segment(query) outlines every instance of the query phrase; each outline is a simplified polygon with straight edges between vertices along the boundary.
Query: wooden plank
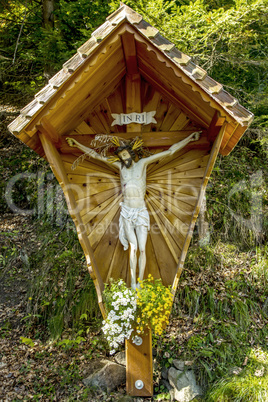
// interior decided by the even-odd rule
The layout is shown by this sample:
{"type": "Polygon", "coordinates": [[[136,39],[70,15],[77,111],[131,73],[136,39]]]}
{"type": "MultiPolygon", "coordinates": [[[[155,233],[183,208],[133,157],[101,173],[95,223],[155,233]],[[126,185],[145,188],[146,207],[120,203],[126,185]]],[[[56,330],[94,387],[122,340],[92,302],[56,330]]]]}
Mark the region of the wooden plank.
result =
{"type": "MultiPolygon", "coordinates": [[[[178,116],[181,114],[181,110],[171,103],[167,111],[166,115],[162,121],[160,128],[161,131],[171,131],[175,121],[177,121],[178,116]]],[[[180,130],[181,128],[177,129],[180,130]]]]}
{"type": "Polygon", "coordinates": [[[107,274],[105,279],[104,280],[105,284],[109,282],[110,278],[117,280],[121,278],[126,282],[127,282],[127,272],[129,253],[125,251],[124,250],[123,246],[120,241],[118,237],[117,240],[113,256],[111,260],[107,274]]]}
{"type": "MultiPolygon", "coordinates": [[[[120,85],[117,88],[112,94],[111,93],[107,99],[107,100],[109,111],[109,115],[114,114],[118,114],[125,113],[125,95],[126,97],[125,90],[125,85],[123,89],[122,86],[122,82],[124,85],[124,78],[123,78],[120,85]]],[[[116,125],[112,127],[112,129],[114,133],[118,133],[124,131],[126,131],[124,127],[126,126],[118,126],[116,125]]]]}
{"type": "Polygon", "coordinates": [[[137,61],[136,50],[134,35],[126,31],[121,37],[123,49],[125,60],[127,73],[130,75],[137,74],[139,73],[137,61]]]}
{"type": "Polygon", "coordinates": [[[179,248],[168,231],[166,227],[161,220],[159,216],[160,214],[157,213],[157,209],[155,210],[152,202],[148,202],[149,209],[154,216],[154,218],[169,249],[169,250],[173,257],[176,262],[178,263],[179,259],[180,250],[179,248]]]}
{"type": "Polygon", "coordinates": [[[125,347],[126,353],[126,370],[127,380],[126,385],[127,393],[132,396],[151,397],[153,394],[153,369],[152,346],[152,338],[151,331],[149,331],[141,336],[142,340],[142,344],[138,346],[131,341],[126,341],[125,347]],[[142,381],[143,385],[141,389],[138,389],[135,385],[138,381],[142,381]]]}
{"type": "MultiPolygon", "coordinates": [[[[196,178],[203,177],[204,168],[202,167],[200,168],[198,168],[180,172],[174,173],[172,173],[172,175],[165,174],[161,175],[160,174],[157,176],[157,180],[168,180],[184,178],[196,178]]],[[[156,178],[149,179],[152,180],[156,180],[156,178]]]]}
{"type": "Polygon", "coordinates": [[[169,220],[171,224],[178,231],[177,236],[179,240],[179,245],[183,242],[188,231],[190,220],[191,222],[191,216],[187,213],[183,213],[180,209],[176,208],[171,204],[167,205],[163,205],[153,194],[149,192],[148,199],[148,203],[152,203],[155,207],[159,214],[164,214],[165,218],[169,220]]]}
{"type": "Polygon", "coordinates": [[[169,249],[153,216],[151,214],[151,227],[150,234],[153,247],[160,270],[161,280],[165,286],[172,284],[176,271],[176,263],[169,249]]]}
{"type": "Polygon", "coordinates": [[[155,192],[154,190],[148,189],[148,192],[153,199],[154,200],[156,200],[163,205],[164,210],[172,208],[172,209],[176,210],[176,209],[181,212],[183,217],[183,214],[188,215],[192,215],[193,209],[192,205],[185,203],[175,199],[173,196],[170,196],[163,192],[159,196],[159,192],[155,192]]]}
{"type": "Polygon", "coordinates": [[[104,318],[106,313],[103,305],[102,296],[102,292],[104,288],[103,282],[98,269],[95,259],[94,254],[89,241],[85,233],[85,229],[80,215],[77,211],[77,207],[75,199],[73,194],[69,187],[69,182],[62,162],[60,156],[52,142],[48,140],[47,136],[46,136],[40,132],[39,135],[41,141],[47,158],[54,173],[60,184],[61,185],[66,198],[68,209],[75,223],[78,235],[79,240],[84,251],[86,257],[88,269],[91,276],[94,282],[98,298],[99,305],[104,318]]]}
{"type": "Polygon", "coordinates": [[[113,202],[115,199],[119,200],[120,198],[115,194],[100,205],[94,206],[93,207],[84,209],[80,214],[82,218],[84,224],[90,226],[90,228],[94,227],[101,218],[102,218],[113,205],[113,202]],[[96,223],[96,216],[99,219],[96,223]]]}
{"type": "MultiPolygon", "coordinates": [[[[59,122],[66,121],[72,116],[82,112],[83,108],[82,103],[88,98],[95,95],[93,93],[101,91],[101,86],[107,79],[112,78],[110,71],[108,71],[106,67],[108,62],[115,76],[121,71],[125,71],[125,67],[123,57],[123,53],[121,47],[121,42],[119,39],[109,47],[109,51],[102,55],[98,60],[97,65],[88,66],[88,68],[84,70],[83,74],[80,74],[79,78],[75,83],[71,91],[66,92],[65,96],[58,101],[57,110],[53,110],[51,113],[51,117],[55,127],[58,127],[59,122]],[[95,87],[97,91],[93,91],[95,87]]],[[[64,128],[63,132],[66,131],[64,128]]]]}
{"type": "Polygon", "coordinates": [[[162,197],[164,193],[166,196],[174,198],[174,200],[177,200],[195,207],[196,201],[196,197],[191,195],[181,193],[179,187],[175,186],[170,186],[164,189],[162,185],[158,185],[157,181],[155,184],[147,184],[147,187],[149,191],[160,197],[162,197]]]}
{"type": "Polygon", "coordinates": [[[120,186],[117,188],[107,189],[107,190],[100,192],[96,192],[95,194],[91,194],[87,196],[85,193],[79,193],[80,197],[76,200],[78,208],[81,211],[85,209],[86,208],[90,208],[90,207],[99,205],[114,195],[118,195],[120,191],[121,187],[120,186]]]}
{"type": "Polygon", "coordinates": [[[179,263],[177,269],[176,276],[172,285],[173,292],[175,292],[178,285],[179,280],[187,253],[189,245],[191,240],[194,227],[205,193],[206,187],[218,154],[220,149],[225,129],[225,123],[222,127],[214,143],[210,154],[210,158],[208,162],[207,167],[204,173],[203,179],[199,195],[193,215],[192,221],[189,227],[189,231],[188,231],[182,251],[179,263]]]}
{"type": "Polygon", "coordinates": [[[189,117],[185,114],[182,111],[173,123],[170,129],[171,131],[178,130],[182,130],[188,125],[189,121],[189,117]]]}
{"type": "Polygon", "coordinates": [[[167,113],[169,106],[169,101],[162,96],[161,96],[158,103],[156,110],[156,113],[154,117],[157,123],[153,123],[151,126],[153,131],[160,131],[160,128],[163,120],[167,113]]]}
{"type": "MultiPolygon", "coordinates": [[[[102,119],[98,112],[99,111],[95,109],[89,116],[86,120],[96,133],[105,134],[107,133],[108,135],[110,132],[110,127],[109,127],[104,119],[102,119]]],[[[97,109],[100,109],[100,107],[97,107],[97,109]]]]}
{"type": "Polygon", "coordinates": [[[96,159],[90,157],[86,158],[73,170],[71,167],[78,157],[77,155],[72,154],[63,154],[62,157],[63,162],[67,164],[68,172],[70,168],[72,172],[76,172],[80,167],[83,168],[91,170],[95,170],[97,172],[102,172],[111,174],[112,176],[116,175],[115,176],[119,177],[119,169],[114,166],[114,165],[109,163],[105,163],[96,159]]]}
{"type": "Polygon", "coordinates": [[[77,100],[80,109],[73,110],[73,114],[70,110],[68,119],[66,118],[66,114],[53,117],[57,120],[56,123],[59,127],[61,134],[69,133],[71,131],[82,121],[86,119],[90,111],[95,109],[100,103],[112,93],[119,83],[125,74],[123,63],[122,61],[115,70],[114,68],[114,74],[112,78],[107,72],[107,76],[104,76],[101,85],[94,80],[89,87],[85,82],[85,88],[87,88],[87,93],[80,96],[77,100]]]}
{"type": "MultiPolygon", "coordinates": [[[[140,113],[141,111],[141,78],[139,74],[134,74],[136,75],[127,75],[126,78],[126,113],[131,113],[135,112],[140,113]]],[[[141,132],[141,124],[132,123],[127,125],[127,133],[134,132],[141,132]]]]}
{"type": "MultiPolygon", "coordinates": [[[[82,121],[75,129],[75,134],[80,134],[89,135],[87,134],[91,135],[97,133],[85,122],[87,121],[82,121]]],[[[73,135],[73,134],[74,133],[70,134],[73,135]]]]}
{"type": "Polygon", "coordinates": [[[220,152],[223,156],[227,156],[230,153],[242,136],[247,129],[248,128],[244,126],[237,126],[237,128],[233,133],[232,137],[230,137],[228,141],[225,145],[223,149],[221,146],[220,152]]]}
{"type": "Polygon", "coordinates": [[[109,184],[110,183],[114,183],[116,186],[119,182],[120,184],[120,179],[116,177],[114,178],[109,177],[105,177],[101,178],[97,174],[93,176],[91,175],[81,175],[77,174],[67,173],[68,178],[71,183],[74,179],[77,184],[81,184],[84,187],[90,186],[92,184],[101,183],[99,184],[105,183],[109,184]]]}
{"type": "Polygon", "coordinates": [[[165,176],[163,175],[168,175],[173,176],[174,174],[181,173],[189,171],[200,168],[202,168],[207,165],[207,162],[209,158],[209,155],[206,155],[199,158],[188,161],[189,162],[182,163],[179,165],[172,165],[174,166],[168,169],[156,171],[155,172],[150,174],[150,178],[152,179],[156,179],[165,176]]]}
{"type": "MultiPolygon", "coordinates": [[[[161,94],[151,85],[147,83],[147,87],[145,93],[144,92],[143,105],[143,111],[148,112],[152,111],[156,111],[158,105],[161,97],[161,94]]],[[[162,130],[165,131],[169,131],[167,130],[162,130]]],[[[145,130],[148,131],[148,130],[149,129],[145,130]]]]}
{"type": "Polygon", "coordinates": [[[150,273],[155,279],[161,279],[160,270],[152,243],[150,231],[149,230],[148,234],[146,246],[146,265],[145,269],[144,278],[147,278],[150,273]]]}
{"type": "MultiPolygon", "coordinates": [[[[179,160],[179,158],[183,157],[188,151],[189,150],[185,147],[175,153],[175,155],[171,155],[159,160],[154,163],[150,164],[147,168],[147,178],[154,172],[158,170],[159,169],[161,170],[165,165],[173,161],[174,160],[179,160]]],[[[152,154],[154,154],[158,152],[160,150],[157,150],[157,151],[152,154]]],[[[186,135],[184,138],[185,138],[188,136],[186,135]]]]}
{"type": "Polygon", "coordinates": [[[81,165],[78,165],[73,171],[72,168],[72,163],[63,161],[64,165],[67,172],[72,174],[73,176],[78,175],[83,175],[88,176],[92,175],[94,177],[106,177],[112,179],[114,176],[114,172],[110,172],[106,169],[105,164],[103,168],[99,167],[97,171],[95,167],[94,169],[94,164],[91,168],[89,167],[85,167],[81,165]]]}
{"type": "MultiPolygon", "coordinates": [[[[94,251],[94,254],[99,267],[101,276],[104,282],[106,280],[109,270],[110,263],[113,257],[115,250],[118,238],[119,228],[115,229],[115,225],[112,223],[116,222],[118,227],[119,216],[120,210],[118,209],[116,214],[113,220],[106,230],[100,241],[94,251]]],[[[123,250],[123,245],[122,248],[123,250]]]]}
{"type": "MultiPolygon", "coordinates": [[[[113,133],[114,137],[115,136],[121,137],[125,139],[132,139],[139,135],[143,140],[144,146],[152,148],[165,147],[169,147],[174,144],[184,139],[194,131],[192,130],[185,130],[174,132],[157,132],[152,131],[148,132],[142,132],[137,131],[131,132],[123,132],[113,133]]],[[[205,135],[202,135],[200,139],[196,141],[189,143],[185,149],[185,150],[189,150],[193,148],[204,149],[211,149],[211,144],[207,140],[205,135]]],[[[77,153],[78,155],[83,152],[79,150],[69,146],[66,141],[66,137],[70,137],[70,135],[63,135],[62,137],[63,141],[60,150],[63,153],[71,154],[77,153]]],[[[75,139],[84,145],[90,147],[91,142],[94,138],[94,136],[84,135],[79,135],[75,134],[75,139]]]]}
{"type": "Polygon", "coordinates": [[[182,150],[168,158],[166,158],[162,160],[156,165],[155,164],[155,168],[150,171],[150,177],[154,174],[158,174],[165,171],[178,167],[179,168],[185,165],[185,164],[204,157],[209,153],[205,150],[201,150],[197,149],[188,151],[185,152],[185,149],[182,149],[182,150]]]}
{"type": "Polygon", "coordinates": [[[41,121],[40,125],[37,126],[37,129],[49,139],[56,147],[57,148],[59,148],[61,145],[61,138],[58,132],[48,119],[47,117],[43,117],[41,121]]]}
{"type": "MultiPolygon", "coordinates": [[[[95,217],[99,215],[99,220],[101,216],[103,217],[104,215],[110,207],[113,203],[115,199],[120,199],[121,194],[115,193],[108,198],[104,200],[100,205],[97,193],[94,197],[94,203],[92,199],[92,201],[90,206],[88,205],[80,211],[80,214],[83,219],[87,219],[85,218],[86,214],[89,219],[90,216],[90,224],[93,225],[93,218],[95,223],[96,220],[95,217]]],[[[102,196],[99,197],[102,198],[102,196]]]]}
{"type": "Polygon", "coordinates": [[[216,110],[212,120],[209,127],[207,137],[209,141],[213,143],[217,136],[221,128],[221,126],[225,123],[226,119],[225,117],[221,117],[219,116],[219,112],[216,110]]]}
{"type": "MultiPolygon", "coordinates": [[[[157,51],[156,47],[147,40],[146,42],[139,34],[135,32],[136,46],[140,71],[141,71],[140,59],[148,58],[151,64],[151,69],[157,70],[158,65],[164,70],[164,74],[173,82],[178,82],[178,78],[183,77],[182,88],[180,89],[186,93],[190,90],[192,93],[191,97],[193,98],[193,94],[200,94],[200,85],[192,80],[180,67],[175,65],[173,61],[169,59],[169,57],[162,53],[157,51]]],[[[210,94],[208,94],[203,90],[201,91],[202,99],[200,95],[194,98],[198,101],[200,98],[200,102],[204,103],[204,108],[210,109],[210,103],[212,108],[218,108],[219,104],[211,98],[210,94]]],[[[132,27],[127,28],[130,32],[134,31],[132,27]]],[[[192,63],[194,68],[196,69],[196,66],[192,63]]],[[[205,80],[202,83],[204,86],[205,80]]],[[[214,84],[217,84],[214,80],[214,84]]]]}
{"type": "Polygon", "coordinates": [[[174,207],[179,209],[183,211],[188,214],[191,210],[192,212],[194,207],[196,203],[196,197],[191,197],[189,201],[189,196],[184,196],[188,198],[185,198],[186,202],[179,197],[174,195],[174,191],[171,192],[167,191],[161,191],[150,188],[148,190],[149,193],[165,205],[170,204],[172,204],[174,207]]]}
{"type": "MultiPolygon", "coordinates": [[[[142,79],[142,86],[144,86],[142,101],[143,105],[142,106],[144,112],[148,112],[155,111],[157,110],[157,106],[159,103],[161,96],[159,92],[155,90],[155,88],[148,83],[142,79]]],[[[142,132],[148,132],[152,130],[153,123],[148,125],[143,125],[142,128],[142,132]]]]}
{"type": "Polygon", "coordinates": [[[113,190],[117,192],[117,193],[120,192],[121,188],[120,182],[119,184],[118,181],[116,186],[114,182],[101,183],[103,182],[96,181],[98,182],[96,183],[89,183],[88,186],[82,186],[82,189],[84,197],[82,198],[87,198],[103,192],[109,190],[113,190]]]}
{"type": "Polygon", "coordinates": [[[89,239],[93,249],[95,249],[98,243],[100,242],[108,227],[114,219],[118,211],[119,207],[120,196],[114,200],[110,205],[110,209],[104,217],[100,217],[99,221],[96,222],[93,229],[89,235],[89,239]]]}
{"type": "Polygon", "coordinates": [[[175,166],[180,166],[185,163],[189,162],[200,157],[202,157],[208,154],[208,150],[198,150],[200,149],[188,150],[184,148],[183,149],[176,153],[176,154],[159,161],[157,165],[156,163],[151,170],[150,168],[150,175],[158,173],[162,171],[166,171],[173,168],[175,166]]]}
{"type": "MultiPolygon", "coordinates": [[[[114,132],[118,132],[118,130],[116,130],[116,126],[111,127],[114,120],[111,115],[111,113],[109,105],[107,98],[106,98],[102,104],[100,105],[95,109],[96,113],[98,113],[99,118],[102,122],[102,123],[105,128],[105,133],[108,133],[113,134],[114,132]]],[[[119,112],[122,113],[122,112],[123,111],[119,112]]],[[[117,112],[112,112],[115,113],[117,112]]]]}

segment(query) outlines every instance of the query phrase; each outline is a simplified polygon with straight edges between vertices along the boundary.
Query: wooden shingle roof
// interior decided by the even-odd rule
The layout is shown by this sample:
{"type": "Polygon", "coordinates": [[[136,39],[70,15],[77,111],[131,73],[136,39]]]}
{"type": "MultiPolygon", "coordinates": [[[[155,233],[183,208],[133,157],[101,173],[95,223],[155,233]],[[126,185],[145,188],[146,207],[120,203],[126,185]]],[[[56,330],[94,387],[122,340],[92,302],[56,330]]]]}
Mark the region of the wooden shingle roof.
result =
{"type": "MultiPolygon", "coordinates": [[[[96,81],[100,91],[104,86],[105,80],[109,79],[105,72],[112,68],[114,74],[118,76],[118,80],[114,82],[114,88],[130,67],[124,61],[126,48],[122,50],[122,43],[117,41],[119,36],[123,37],[125,32],[131,33],[135,39],[136,54],[135,56],[139,71],[143,77],[154,85],[166,96],[178,101],[178,103],[193,121],[208,129],[216,113],[226,120],[225,132],[220,152],[226,156],[233,148],[253,120],[253,114],[243,107],[234,97],[224,90],[222,85],[207,75],[206,71],[194,63],[191,58],[177,49],[175,45],[162,36],[157,29],[146,22],[141,15],[122,3],[120,8],[108,17],[105,23],[92,33],[91,38],[77,50],[76,54],[64,64],[62,69],[50,79],[47,85],[39,92],[35,96],[34,100],[21,110],[20,114],[9,126],[9,131],[43,156],[42,149],[39,139],[35,137],[42,118],[51,116],[54,125],[61,135],[70,133],[75,127],[75,118],[80,124],[78,113],[67,123],[61,110],[56,119],[57,109],[64,108],[64,101],[68,105],[70,101],[68,93],[74,94],[73,103],[82,104],[81,112],[84,113],[86,108],[96,107],[100,99],[92,97],[93,86],[89,87],[90,95],[85,94],[81,88],[88,84],[85,73],[96,81]],[[91,102],[85,100],[87,96],[95,99],[91,102]],[[76,90],[80,84],[81,96],[76,90]],[[97,73],[98,69],[102,69],[104,74],[97,73]]],[[[69,119],[71,111],[67,106],[66,110],[69,119]]],[[[106,91],[106,95],[111,92],[111,88],[106,91]]]]}

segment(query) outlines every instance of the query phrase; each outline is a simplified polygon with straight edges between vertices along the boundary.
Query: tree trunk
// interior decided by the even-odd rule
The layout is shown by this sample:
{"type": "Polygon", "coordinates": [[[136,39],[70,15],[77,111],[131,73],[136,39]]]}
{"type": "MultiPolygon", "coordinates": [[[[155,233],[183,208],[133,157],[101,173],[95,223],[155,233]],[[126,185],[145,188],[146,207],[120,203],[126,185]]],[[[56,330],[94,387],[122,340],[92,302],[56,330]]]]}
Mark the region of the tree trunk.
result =
{"type": "Polygon", "coordinates": [[[43,0],[42,4],[43,10],[43,28],[49,29],[49,28],[53,29],[54,27],[54,0],[43,0]]]}
{"type": "Polygon", "coordinates": [[[199,214],[197,223],[198,227],[199,242],[199,246],[202,247],[203,247],[209,244],[210,238],[209,228],[209,224],[206,220],[206,209],[207,211],[206,204],[206,196],[204,195],[203,201],[201,206],[199,214]]]}

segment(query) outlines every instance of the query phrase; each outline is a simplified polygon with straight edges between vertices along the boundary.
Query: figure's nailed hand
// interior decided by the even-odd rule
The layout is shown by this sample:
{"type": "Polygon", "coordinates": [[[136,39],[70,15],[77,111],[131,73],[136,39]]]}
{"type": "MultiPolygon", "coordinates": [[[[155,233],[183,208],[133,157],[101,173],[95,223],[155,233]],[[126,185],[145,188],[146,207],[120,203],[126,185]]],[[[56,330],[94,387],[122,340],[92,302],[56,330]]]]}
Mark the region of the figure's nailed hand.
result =
{"type": "Polygon", "coordinates": [[[198,141],[200,137],[201,131],[199,132],[193,133],[193,136],[191,140],[194,141],[198,141]]]}
{"type": "Polygon", "coordinates": [[[69,146],[71,147],[75,147],[76,145],[75,144],[75,140],[69,137],[66,137],[66,140],[69,146]]]}

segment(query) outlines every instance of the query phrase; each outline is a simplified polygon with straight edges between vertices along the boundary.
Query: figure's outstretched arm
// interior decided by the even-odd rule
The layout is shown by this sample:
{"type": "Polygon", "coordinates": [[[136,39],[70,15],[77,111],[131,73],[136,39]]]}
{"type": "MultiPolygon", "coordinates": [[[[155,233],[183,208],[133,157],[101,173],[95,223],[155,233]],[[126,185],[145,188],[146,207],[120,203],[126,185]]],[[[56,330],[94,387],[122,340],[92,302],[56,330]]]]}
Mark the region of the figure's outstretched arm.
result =
{"type": "Polygon", "coordinates": [[[191,134],[191,135],[177,143],[173,144],[168,150],[155,154],[143,159],[145,165],[147,165],[151,163],[166,157],[172,155],[179,150],[185,147],[189,142],[196,141],[200,138],[200,135],[201,131],[197,132],[195,132],[191,134]]]}
{"type": "MultiPolygon", "coordinates": [[[[93,158],[99,160],[108,164],[111,164],[111,162],[109,162],[107,157],[102,156],[92,149],[81,144],[76,140],[72,138],[68,137],[66,137],[66,140],[69,146],[71,147],[75,147],[79,149],[83,152],[90,155],[93,158]]],[[[118,162],[113,162],[112,164],[117,167],[120,168],[120,163],[118,162]]]]}

